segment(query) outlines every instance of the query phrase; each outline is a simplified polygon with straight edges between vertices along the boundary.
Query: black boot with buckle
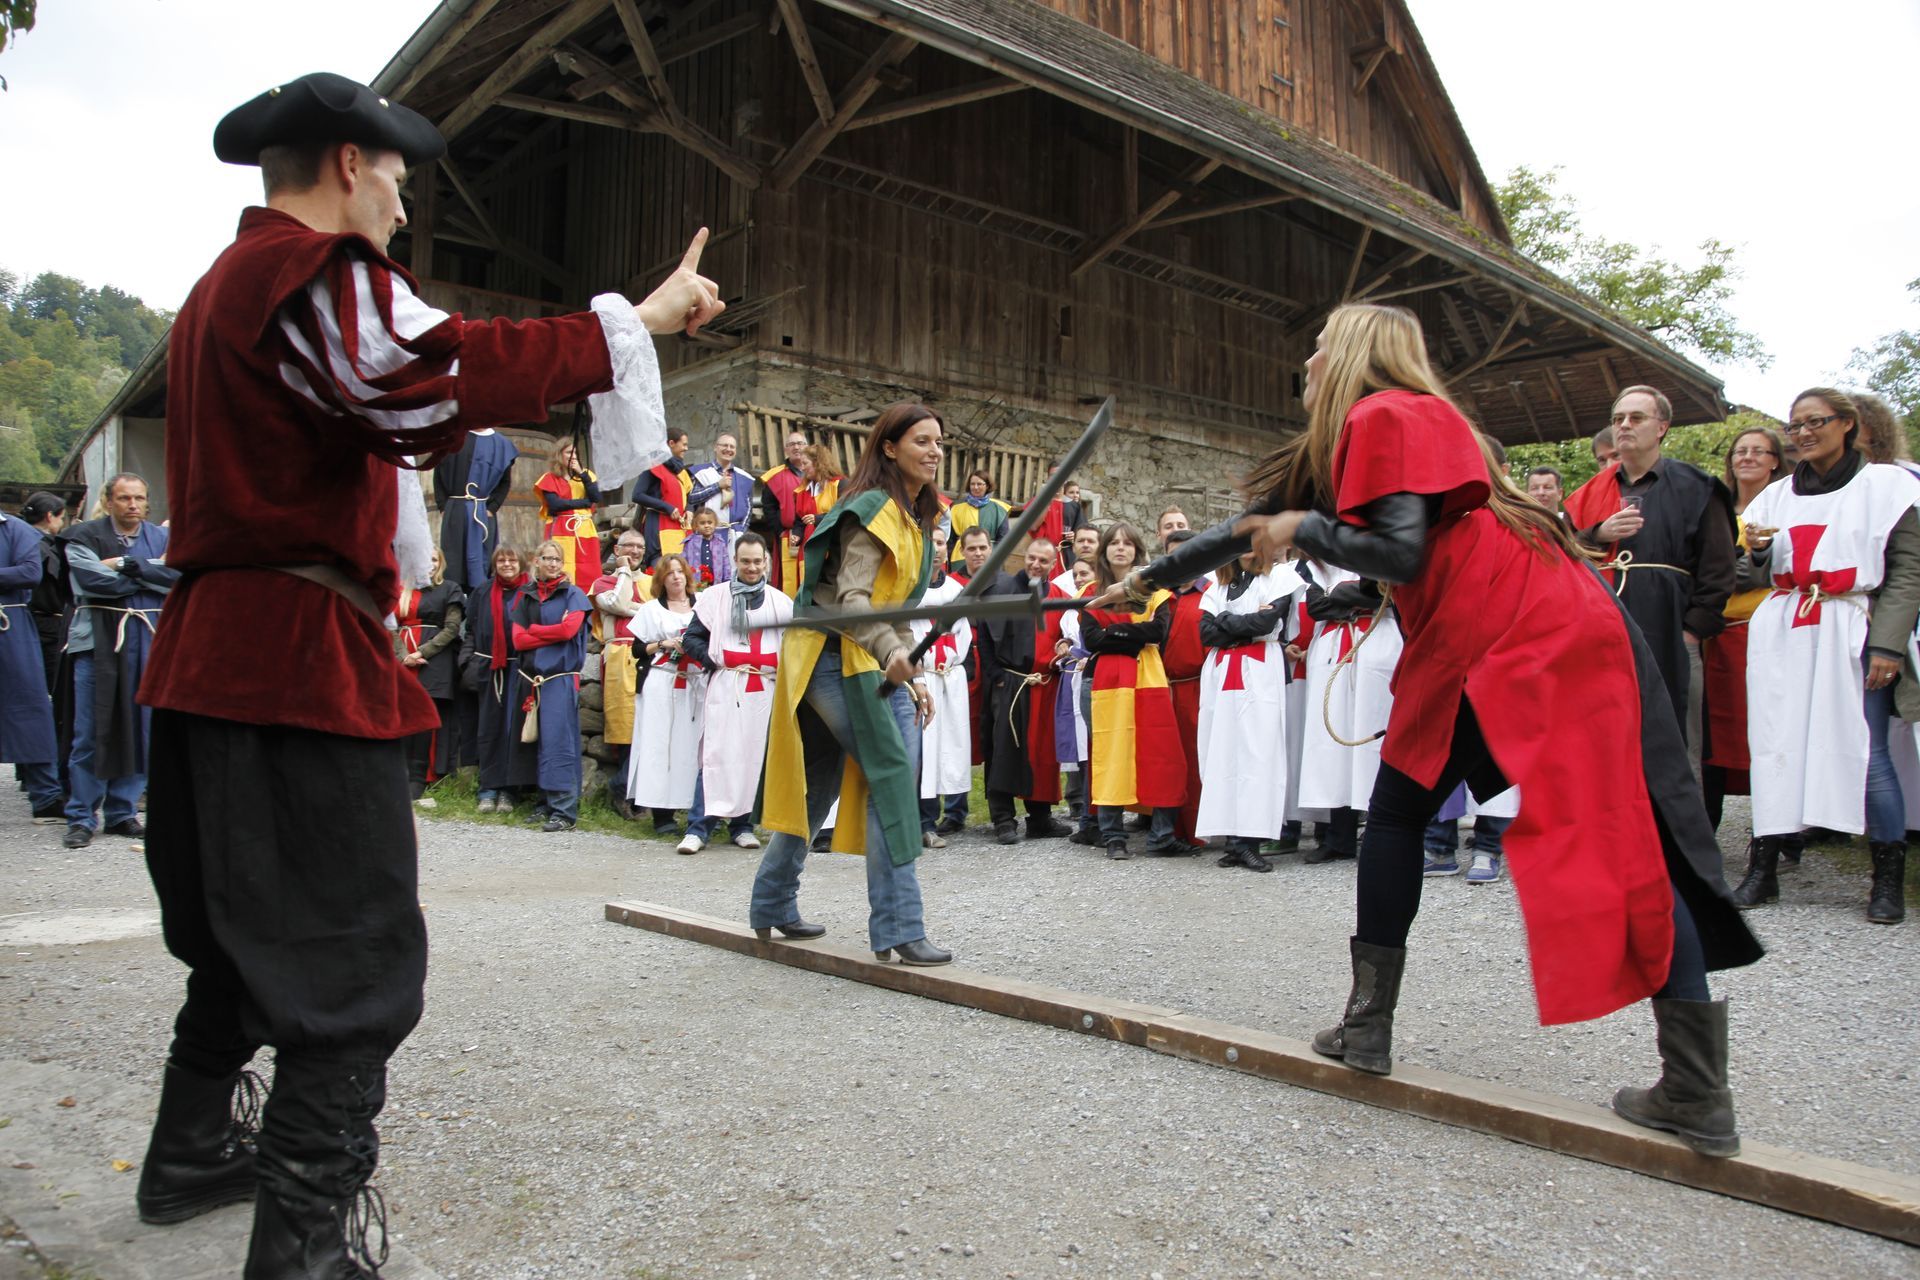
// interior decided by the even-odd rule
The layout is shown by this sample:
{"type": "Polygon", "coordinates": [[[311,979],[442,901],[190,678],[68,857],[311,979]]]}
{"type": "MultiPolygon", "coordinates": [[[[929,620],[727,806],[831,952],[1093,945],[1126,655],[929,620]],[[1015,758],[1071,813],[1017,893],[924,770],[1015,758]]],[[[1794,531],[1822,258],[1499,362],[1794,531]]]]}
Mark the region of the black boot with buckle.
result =
{"type": "Polygon", "coordinates": [[[1706,1156],[1729,1157],[1740,1152],[1732,1098],[1728,1083],[1728,1019],[1726,1002],[1655,999],[1651,1003],[1656,1023],[1657,1045],[1663,1069],[1660,1080],[1650,1089],[1625,1088],[1618,1091],[1612,1103],[1615,1112],[1633,1123],[1674,1133],[1693,1150],[1706,1156]]]}
{"type": "Polygon", "coordinates": [[[140,1220],[155,1225],[181,1222],[224,1205],[253,1199],[255,1191],[255,1144],[264,1090],[259,1076],[248,1069],[222,1077],[204,1076],[170,1060],[165,1066],[159,1109],[135,1194],[140,1220]]]}
{"type": "Polygon", "coordinates": [[[385,1102],[385,1066],[281,1057],[259,1144],[259,1191],[244,1280],[376,1280],[387,1257],[385,1206],[379,1190],[367,1185],[377,1165],[379,1140],[373,1121],[385,1102]]]}
{"type": "Polygon", "coordinates": [[[1406,959],[1406,949],[1382,947],[1352,938],[1350,944],[1354,980],[1341,1024],[1314,1035],[1311,1048],[1325,1056],[1343,1059],[1349,1067],[1375,1074],[1390,1074],[1392,1026],[1406,959]]]}
{"type": "Polygon", "coordinates": [[[1777,871],[1781,842],[1777,837],[1754,837],[1749,844],[1749,865],[1744,877],[1732,893],[1731,900],[1734,906],[1743,910],[1779,899],[1777,871]]]}

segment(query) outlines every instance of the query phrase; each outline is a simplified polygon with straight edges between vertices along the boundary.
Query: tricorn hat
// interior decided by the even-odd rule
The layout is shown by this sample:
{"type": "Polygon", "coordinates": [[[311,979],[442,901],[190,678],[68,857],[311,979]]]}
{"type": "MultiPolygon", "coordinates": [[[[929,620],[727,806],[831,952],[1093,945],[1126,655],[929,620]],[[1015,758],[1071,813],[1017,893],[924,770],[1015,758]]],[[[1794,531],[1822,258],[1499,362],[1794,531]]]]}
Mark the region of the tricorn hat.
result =
{"type": "Polygon", "coordinates": [[[227,114],[216,128],[213,141],[217,158],[226,163],[256,165],[263,149],[277,145],[348,142],[400,153],[409,167],[444,156],[446,142],[433,124],[421,114],[378,95],[369,87],[340,75],[314,72],[269,90],[227,114]]]}

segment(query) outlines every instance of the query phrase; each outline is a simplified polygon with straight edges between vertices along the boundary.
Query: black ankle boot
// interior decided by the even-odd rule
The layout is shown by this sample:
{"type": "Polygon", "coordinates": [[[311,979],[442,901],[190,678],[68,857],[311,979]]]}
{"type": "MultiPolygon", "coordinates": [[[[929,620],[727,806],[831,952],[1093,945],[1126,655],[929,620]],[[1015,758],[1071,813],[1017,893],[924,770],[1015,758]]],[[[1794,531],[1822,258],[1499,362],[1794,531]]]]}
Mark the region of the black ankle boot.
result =
{"type": "Polygon", "coordinates": [[[377,1277],[387,1258],[386,1217],[381,1192],[367,1184],[377,1164],[379,1140],[373,1121],[385,1102],[385,1067],[378,1065],[355,1065],[281,1057],[259,1144],[259,1190],[244,1280],[364,1280],[377,1277]]]}
{"type": "Polygon", "coordinates": [[[1906,847],[1904,842],[1871,843],[1873,875],[1867,917],[1872,923],[1897,924],[1904,919],[1904,882],[1906,847]]]}
{"type": "Polygon", "coordinates": [[[1733,892],[1731,898],[1733,905],[1743,910],[1779,899],[1776,873],[1781,842],[1775,837],[1756,837],[1750,840],[1748,869],[1743,879],[1733,892]]]}
{"type": "Polygon", "coordinates": [[[1380,1075],[1390,1074],[1392,1025],[1406,958],[1406,949],[1377,946],[1354,938],[1350,940],[1353,984],[1341,1024],[1316,1034],[1311,1047],[1322,1055],[1343,1059],[1350,1067],[1380,1075]]]}
{"type": "Polygon", "coordinates": [[[1655,999],[1651,1001],[1657,1029],[1657,1045],[1663,1068],[1660,1080],[1650,1089],[1625,1088],[1618,1091],[1612,1103],[1614,1111],[1633,1123],[1674,1133],[1699,1154],[1717,1157],[1737,1156],[1739,1149],[1732,1098],[1728,1083],[1728,1022],[1726,1001],[1710,1002],[1655,999]]]}
{"type": "Polygon", "coordinates": [[[252,1199],[255,1193],[255,1145],[263,1090],[260,1076],[248,1070],[223,1077],[206,1077],[170,1061],[165,1066],[158,1113],[135,1195],[140,1219],[151,1224],[177,1223],[224,1205],[252,1199]]]}

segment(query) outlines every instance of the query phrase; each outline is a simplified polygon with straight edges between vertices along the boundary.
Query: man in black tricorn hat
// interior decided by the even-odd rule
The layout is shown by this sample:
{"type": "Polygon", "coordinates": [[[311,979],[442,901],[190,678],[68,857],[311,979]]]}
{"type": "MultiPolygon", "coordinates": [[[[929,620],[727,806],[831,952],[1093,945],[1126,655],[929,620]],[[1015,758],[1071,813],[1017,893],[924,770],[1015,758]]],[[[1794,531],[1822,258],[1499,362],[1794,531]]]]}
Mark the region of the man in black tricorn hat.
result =
{"type": "Polygon", "coordinates": [[[465,321],[432,308],[384,250],[405,219],[399,191],[409,167],[441,156],[446,145],[428,120],[342,76],[314,74],[272,89],[226,116],[214,134],[219,159],[262,167],[267,205],[243,212],[235,240],[193,289],[170,334],[166,458],[173,533],[168,565],[184,574],[160,626],[140,697],[153,708],[148,856],[169,949],[190,967],[137,1202],[146,1221],[175,1222],[229,1201],[256,1200],[246,1278],[377,1275],[365,1223],[381,1214],[371,1187],[388,1058],[420,1018],[426,958],[403,741],[435,721],[420,684],[394,660],[383,622],[430,553],[417,488],[403,472],[455,451],[469,430],[545,418],[549,405],[594,398],[596,438],[636,471],[664,455],[665,418],[651,334],[696,330],[722,310],[714,284],[697,274],[704,228],[673,275],[638,306],[609,293],[580,314],[510,324],[465,321]],[[276,1049],[275,1079],[255,1146],[231,1099],[253,1096],[247,1063],[263,1043],[276,1049]],[[292,671],[283,646],[259,644],[260,619],[300,641],[292,671]]]}

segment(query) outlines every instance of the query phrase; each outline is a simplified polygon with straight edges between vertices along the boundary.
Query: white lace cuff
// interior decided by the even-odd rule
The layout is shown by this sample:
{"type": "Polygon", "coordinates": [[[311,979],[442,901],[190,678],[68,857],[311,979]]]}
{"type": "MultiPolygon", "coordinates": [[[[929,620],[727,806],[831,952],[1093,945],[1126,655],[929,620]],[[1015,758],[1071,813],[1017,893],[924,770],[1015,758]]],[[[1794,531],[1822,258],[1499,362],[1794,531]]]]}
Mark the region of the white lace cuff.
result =
{"type": "Polygon", "coordinates": [[[648,333],[629,300],[616,292],[596,296],[590,305],[600,320],[610,356],[614,390],[591,396],[593,466],[601,486],[618,487],[667,458],[666,417],[660,372],[652,334],[648,333]]]}

